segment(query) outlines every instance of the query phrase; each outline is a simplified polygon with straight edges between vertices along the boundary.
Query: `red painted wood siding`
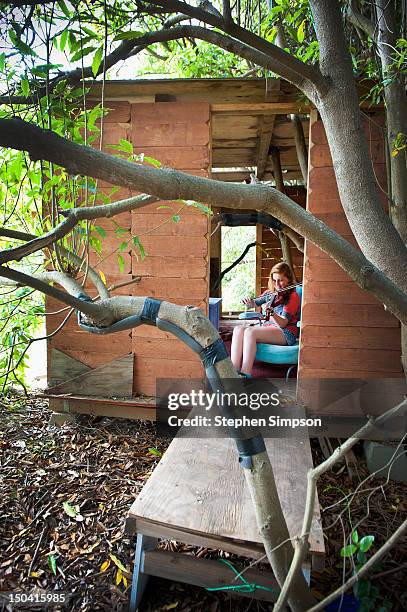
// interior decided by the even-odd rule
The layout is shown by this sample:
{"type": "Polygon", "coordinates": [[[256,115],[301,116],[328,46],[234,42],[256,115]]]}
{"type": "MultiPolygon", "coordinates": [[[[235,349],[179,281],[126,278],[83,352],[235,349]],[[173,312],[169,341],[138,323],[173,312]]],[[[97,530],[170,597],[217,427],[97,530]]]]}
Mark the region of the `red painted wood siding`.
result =
{"type": "MultiPolygon", "coordinates": [[[[299,378],[390,378],[402,376],[399,322],[370,294],[360,289],[341,268],[315,246],[307,242],[305,254],[302,324],[299,371],[299,378]]],[[[307,209],[356,246],[358,246],[346,219],[340,202],[331,158],[323,126],[321,120],[313,120],[310,127],[310,161],[307,209]]],[[[384,190],[386,186],[386,175],[383,140],[379,129],[372,122],[366,129],[377,179],[384,190]]],[[[385,197],[381,195],[385,207],[385,197]]]]}

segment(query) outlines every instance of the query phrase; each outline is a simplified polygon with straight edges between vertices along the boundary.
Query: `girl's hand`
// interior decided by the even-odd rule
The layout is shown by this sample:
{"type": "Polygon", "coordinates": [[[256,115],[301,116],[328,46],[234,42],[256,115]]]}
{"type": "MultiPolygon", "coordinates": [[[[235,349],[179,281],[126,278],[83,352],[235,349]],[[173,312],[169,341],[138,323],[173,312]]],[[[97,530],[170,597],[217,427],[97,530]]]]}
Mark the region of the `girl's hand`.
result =
{"type": "Polygon", "coordinates": [[[255,304],[253,299],[254,298],[246,297],[242,300],[245,305],[248,306],[252,307],[256,305],[255,304]]]}

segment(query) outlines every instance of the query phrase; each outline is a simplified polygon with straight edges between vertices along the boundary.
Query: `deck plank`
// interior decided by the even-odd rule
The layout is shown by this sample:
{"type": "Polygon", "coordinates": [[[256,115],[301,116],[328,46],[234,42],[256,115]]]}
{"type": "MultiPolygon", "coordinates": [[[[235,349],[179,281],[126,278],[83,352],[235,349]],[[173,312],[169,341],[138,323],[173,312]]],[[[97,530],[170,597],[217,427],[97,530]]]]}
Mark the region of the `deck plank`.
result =
{"type": "MultiPolygon", "coordinates": [[[[189,532],[208,536],[208,543],[214,540],[237,541],[258,545],[262,543],[258,530],[250,497],[243,472],[238,463],[234,442],[229,439],[218,439],[175,438],[171,444],[130,510],[128,522],[132,525],[156,525],[159,533],[159,526],[177,529],[183,533],[189,532]]],[[[301,526],[306,492],[306,472],[312,465],[310,446],[307,438],[266,439],[266,446],[274,469],[278,492],[291,537],[298,535],[301,526]]],[[[315,512],[310,542],[310,554],[323,555],[324,547],[318,505],[315,512]]]]}

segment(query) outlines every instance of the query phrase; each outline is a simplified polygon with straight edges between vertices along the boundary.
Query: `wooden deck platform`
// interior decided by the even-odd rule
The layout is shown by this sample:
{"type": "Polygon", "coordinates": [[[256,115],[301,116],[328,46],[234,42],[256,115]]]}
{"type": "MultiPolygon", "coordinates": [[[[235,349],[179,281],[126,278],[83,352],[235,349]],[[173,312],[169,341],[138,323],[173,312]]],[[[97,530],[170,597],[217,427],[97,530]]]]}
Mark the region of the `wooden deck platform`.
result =
{"type": "MultiPolygon", "coordinates": [[[[203,584],[205,571],[195,572],[202,577],[199,583],[194,580],[194,567],[200,560],[190,556],[187,563],[183,554],[176,555],[152,550],[157,539],[171,539],[192,545],[215,548],[255,559],[264,556],[264,548],[257,528],[255,516],[243,472],[238,463],[234,442],[229,439],[207,439],[175,438],[171,444],[130,510],[126,525],[127,532],[146,538],[149,547],[141,563],[142,549],[140,545],[134,573],[148,574],[208,586],[208,574],[203,584]],[[158,560],[155,567],[153,560],[155,555],[158,560]],[[187,565],[191,571],[186,571],[187,565]]],[[[306,473],[313,463],[308,439],[287,439],[267,439],[266,445],[274,469],[278,492],[291,536],[297,535],[301,527],[306,493],[306,473]]],[[[314,569],[322,569],[324,560],[324,544],[318,505],[315,512],[310,541],[311,564],[314,569]]],[[[214,586],[225,582],[226,578],[221,578],[223,564],[215,563],[217,569],[212,572],[214,586]]],[[[264,597],[266,592],[260,590],[256,596],[264,597]]],[[[229,583],[234,575],[229,572],[229,583]]],[[[134,579],[135,585],[140,577],[134,579]]]]}

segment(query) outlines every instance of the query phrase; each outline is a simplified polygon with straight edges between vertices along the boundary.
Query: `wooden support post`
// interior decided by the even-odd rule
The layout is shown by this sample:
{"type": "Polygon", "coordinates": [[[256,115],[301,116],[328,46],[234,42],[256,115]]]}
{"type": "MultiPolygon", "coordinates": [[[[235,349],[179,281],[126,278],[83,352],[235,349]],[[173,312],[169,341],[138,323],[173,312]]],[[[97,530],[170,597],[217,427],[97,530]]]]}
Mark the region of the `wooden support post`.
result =
{"type": "Polygon", "coordinates": [[[271,156],[274,178],[275,178],[276,188],[279,192],[285,193],[285,190],[283,177],[279,150],[275,147],[272,147],[271,152],[271,156]]]}
{"type": "Polygon", "coordinates": [[[149,574],[144,571],[145,552],[155,550],[158,539],[147,536],[138,533],[136,541],[135,561],[134,566],[132,581],[130,601],[129,608],[129,612],[136,612],[137,609],[141,600],[149,578],[149,574]]]}
{"type": "Polygon", "coordinates": [[[304,132],[301,120],[297,115],[292,114],[291,117],[294,127],[295,144],[297,153],[298,160],[303,178],[305,186],[307,186],[308,170],[308,152],[305,140],[304,132]]]}

